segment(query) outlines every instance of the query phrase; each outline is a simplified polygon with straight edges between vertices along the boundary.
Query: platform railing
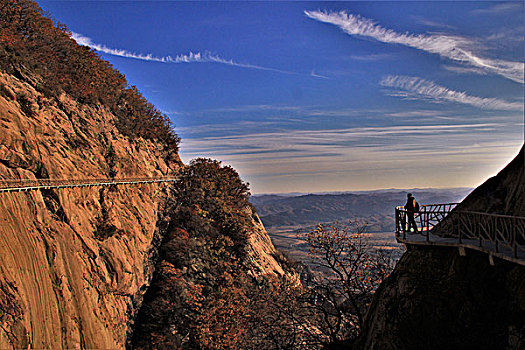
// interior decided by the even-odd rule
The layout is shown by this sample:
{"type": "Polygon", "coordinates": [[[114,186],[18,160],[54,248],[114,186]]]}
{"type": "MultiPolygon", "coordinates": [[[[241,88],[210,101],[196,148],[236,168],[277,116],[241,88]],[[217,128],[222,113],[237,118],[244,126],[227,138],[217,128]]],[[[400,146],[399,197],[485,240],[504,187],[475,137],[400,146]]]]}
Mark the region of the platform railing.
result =
{"type": "MultiPolygon", "coordinates": [[[[418,229],[426,236],[428,242],[430,231],[437,225],[444,220],[452,210],[459,203],[446,203],[444,204],[440,204],[420,205],[420,211],[414,214],[415,220],[419,225],[418,229]]],[[[403,206],[398,206],[396,209],[396,236],[398,237],[402,235],[403,239],[406,239],[406,226],[408,222],[407,218],[408,212],[403,206]]]]}
{"type": "MultiPolygon", "coordinates": [[[[456,207],[456,203],[441,204],[426,205],[420,206],[420,211],[414,214],[415,220],[418,225],[418,233],[424,236],[427,243],[444,239],[451,239],[459,245],[473,245],[499,254],[502,250],[509,251],[513,259],[525,255],[525,217],[503,215],[469,211],[463,211],[451,210],[456,207]]],[[[408,212],[403,206],[396,207],[396,238],[410,242],[412,233],[407,231],[408,217],[408,212]]]]}

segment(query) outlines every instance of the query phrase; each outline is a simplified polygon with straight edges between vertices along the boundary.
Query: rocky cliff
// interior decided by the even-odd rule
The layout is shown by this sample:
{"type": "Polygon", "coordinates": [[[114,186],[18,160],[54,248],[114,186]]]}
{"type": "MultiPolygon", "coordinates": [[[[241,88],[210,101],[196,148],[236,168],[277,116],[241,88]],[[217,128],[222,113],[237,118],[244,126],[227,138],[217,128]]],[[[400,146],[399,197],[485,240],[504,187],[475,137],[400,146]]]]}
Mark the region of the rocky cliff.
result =
{"type": "Polygon", "coordinates": [[[503,169],[495,176],[489,179],[473,191],[457,206],[456,210],[476,211],[497,214],[525,217],[525,145],[516,157],[503,169]]]}
{"type": "MultiPolygon", "coordinates": [[[[8,193],[0,195],[0,300],[2,307],[0,334],[0,348],[123,348],[135,303],[139,301],[152,271],[151,256],[159,237],[159,222],[163,221],[162,210],[166,185],[141,185],[133,188],[124,186],[8,193]]],[[[102,106],[91,107],[79,103],[64,94],[58,100],[46,98],[31,86],[10,75],[0,73],[0,178],[9,180],[42,178],[73,179],[119,177],[148,177],[174,175],[181,165],[179,158],[165,159],[163,148],[151,141],[141,140],[132,141],[120,134],[114,125],[115,117],[102,106]]]]}
{"type": "MultiPolygon", "coordinates": [[[[157,265],[157,253],[171,220],[168,205],[170,192],[167,185],[149,184],[145,185],[83,188],[10,193],[0,194],[0,348],[82,348],[115,349],[126,347],[126,338],[132,333],[134,320],[157,265]]],[[[30,84],[6,73],[0,73],[0,179],[8,180],[41,178],[62,179],[149,177],[177,175],[184,166],[176,154],[166,152],[165,146],[142,138],[132,139],[123,135],[116,127],[117,118],[103,106],[82,104],[64,93],[57,99],[45,97],[30,84]]],[[[281,275],[285,272],[276,260],[276,251],[262,225],[255,221],[245,248],[245,261],[253,275],[281,275]]]]}
{"type": "MultiPolygon", "coordinates": [[[[496,259],[492,267],[486,254],[469,250],[461,257],[457,248],[410,246],[396,266],[394,271],[382,284],[376,293],[367,317],[365,328],[359,346],[364,349],[525,349],[525,266],[496,259]]],[[[496,176],[488,180],[469,195],[456,209],[522,216],[525,191],[523,147],[517,157],[496,176]]]]}

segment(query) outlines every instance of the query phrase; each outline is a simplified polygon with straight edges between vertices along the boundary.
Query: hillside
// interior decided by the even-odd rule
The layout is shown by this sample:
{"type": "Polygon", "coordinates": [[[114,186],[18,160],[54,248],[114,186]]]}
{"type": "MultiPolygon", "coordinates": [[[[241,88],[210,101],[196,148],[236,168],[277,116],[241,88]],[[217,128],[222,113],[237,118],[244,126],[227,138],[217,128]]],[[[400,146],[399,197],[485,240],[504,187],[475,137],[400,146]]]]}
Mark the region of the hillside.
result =
{"type": "Polygon", "coordinates": [[[461,204],[457,206],[456,210],[476,211],[490,213],[525,217],[525,152],[524,154],[525,147],[522,147],[518,155],[503,169],[495,176],[489,179],[471,193],[461,204]]]}
{"type": "MultiPolygon", "coordinates": [[[[463,255],[454,247],[415,246],[411,245],[396,266],[394,271],[382,284],[376,293],[367,317],[366,325],[359,347],[365,349],[523,349],[525,345],[525,266],[496,259],[492,267],[486,254],[470,250],[463,255]]],[[[517,157],[500,172],[473,191],[457,208],[468,211],[481,211],[491,213],[519,214],[522,207],[525,189],[523,185],[523,147],[517,157]]]]}
{"type": "MultiPolygon", "coordinates": [[[[0,199],[1,240],[0,285],[4,327],[0,331],[0,348],[53,348],[57,347],[122,348],[125,342],[134,304],[140,302],[141,291],[148,283],[152,270],[151,260],[161,233],[162,211],[166,195],[165,186],[142,185],[139,190],[128,187],[52,190],[37,192],[1,194],[0,199]]],[[[134,142],[121,135],[113,124],[114,116],[102,106],[94,107],[81,104],[65,94],[58,100],[47,99],[31,86],[8,74],[0,73],[0,141],[0,178],[5,179],[33,179],[37,178],[70,179],[115,177],[160,176],[175,174],[182,165],[176,156],[168,162],[163,160],[163,146],[144,140],[134,142]]]]}
{"type": "MultiPolygon", "coordinates": [[[[293,272],[287,268],[247,201],[248,189],[234,170],[217,162],[201,160],[186,166],[178,156],[178,138],[167,118],[146,101],[134,86],[128,86],[124,77],[93,51],[74,42],[65,26],[54,24],[33,1],[25,0],[14,2],[1,0],[0,8],[0,181],[38,178],[63,179],[154,177],[180,175],[182,179],[175,187],[153,184],[134,186],[98,187],[4,193],[0,197],[0,349],[121,349],[131,345],[135,327],[144,327],[143,297],[155,304],[150,285],[161,285],[164,291],[177,290],[180,295],[195,296],[200,308],[209,310],[210,320],[198,314],[186,321],[197,334],[192,340],[194,348],[205,343],[207,334],[220,343],[229,335],[191,326],[199,324],[220,325],[234,321],[231,314],[223,314],[218,306],[231,286],[242,292],[243,281],[264,286],[298,283],[293,272]],[[194,256],[203,268],[195,274],[194,256]]],[[[183,304],[161,304],[160,310],[180,310],[183,304]]],[[[173,348],[177,347],[176,339],[162,345],[173,348]]],[[[248,304],[253,298],[249,295],[244,299],[248,304]]]]}

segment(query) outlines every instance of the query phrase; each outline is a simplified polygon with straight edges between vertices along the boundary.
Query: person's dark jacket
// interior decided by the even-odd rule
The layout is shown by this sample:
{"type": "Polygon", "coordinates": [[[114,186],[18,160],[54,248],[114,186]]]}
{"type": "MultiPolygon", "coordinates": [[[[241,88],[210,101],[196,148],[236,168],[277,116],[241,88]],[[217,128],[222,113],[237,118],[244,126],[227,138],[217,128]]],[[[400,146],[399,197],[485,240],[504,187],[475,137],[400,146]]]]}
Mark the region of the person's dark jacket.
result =
{"type": "Polygon", "coordinates": [[[405,205],[405,209],[410,212],[415,212],[416,210],[416,201],[414,197],[412,196],[413,197],[408,197],[407,201],[405,205]]]}

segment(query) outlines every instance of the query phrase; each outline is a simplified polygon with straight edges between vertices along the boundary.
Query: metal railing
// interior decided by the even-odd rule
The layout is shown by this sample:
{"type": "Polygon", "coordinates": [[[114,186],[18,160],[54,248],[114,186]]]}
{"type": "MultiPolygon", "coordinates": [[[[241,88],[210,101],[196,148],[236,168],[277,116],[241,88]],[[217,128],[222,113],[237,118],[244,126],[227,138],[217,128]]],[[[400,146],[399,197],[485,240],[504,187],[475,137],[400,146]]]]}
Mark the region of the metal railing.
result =
{"type": "Polygon", "coordinates": [[[157,177],[153,178],[141,177],[135,178],[104,178],[82,179],[31,179],[9,180],[0,180],[0,193],[11,192],[29,191],[34,190],[51,189],[98,186],[106,186],[132,184],[142,184],[153,183],[172,182],[177,181],[178,177],[157,177]]]}
{"type": "MultiPolygon", "coordinates": [[[[504,252],[515,259],[525,259],[525,217],[492,214],[479,212],[454,210],[456,203],[423,205],[418,213],[413,213],[418,227],[418,233],[423,236],[426,243],[437,243],[441,241],[470,247],[474,246],[483,250],[498,253],[504,252]]],[[[411,235],[407,236],[408,212],[403,206],[396,208],[396,238],[405,242],[416,241],[421,242],[421,238],[411,235]]]]}
{"type": "MultiPolygon", "coordinates": [[[[440,204],[420,205],[420,211],[414,214],[417,223],[419,223],[419,230],[425,234],[428,242],[430,231],[436,226],[455,208],[458,203],[448,203],[444,204],[440,204]]],[[[398,206],[396,209],[396,236],[402,235],[404,240],[406,238],[406,230],[408,211],[402,206],[398,206]]]]}

